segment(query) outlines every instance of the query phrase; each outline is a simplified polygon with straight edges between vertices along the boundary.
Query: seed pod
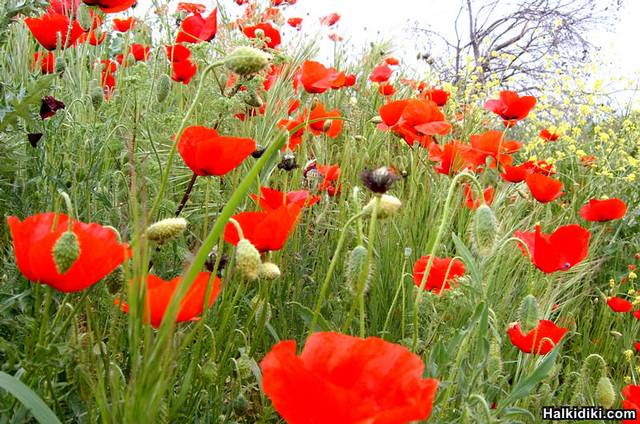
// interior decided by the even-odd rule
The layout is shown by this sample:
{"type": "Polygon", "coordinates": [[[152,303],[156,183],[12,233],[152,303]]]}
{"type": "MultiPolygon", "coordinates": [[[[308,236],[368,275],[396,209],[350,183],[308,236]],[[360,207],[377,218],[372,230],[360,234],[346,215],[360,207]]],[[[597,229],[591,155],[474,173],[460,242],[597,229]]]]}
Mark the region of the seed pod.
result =
{"type": "Polygon", "coordinates": [[[358,293],[358,285],[362,272],[368,272],[364,283],[363,293],[367,293],[372,276],[373,267],[370,263],[368,271],[364,271],[364,267],[366,266],[368,252],[364,246],[358,245],[350,252],[345,271],[347,286],[351,293],[356,294],[358,293]]]}
{"type": "Polygon", "coordinates": [[[528,331],[538,326],[539,319],[540,316],[538,303],[536,298],[532,295],[527,295],[522,301],[518,313],[519,321],[524,331],[528,331]]]}
{"type": "Polygon", "coordinates": [[[259,277],[269,280],[275,280],[281,276],[281,272],[279,268],[276,264],[270,262],[266,262],[261,264],[259,271],[259,277]]]}
{"type": "Polygon", "coordinates": [[[169,240],[182,234],[187,225],[187,221],[183,218],[169,218],[157,222],[151,225],[147,228],[145,233],[147,238],[152,241],[162,244],[169,240]]]}
{"type": "Polygon", "coordinates": [[[598,380],[595,393],[596,400],[600,406],[609,409],[615,403],[616,399],[616,395],[615,390],[611,382],[608,377],[604,376],[598,380]]]}
{"type": "Polygon", "coordinates": [[[259,251],[255,247],[248,239],[241,239],[236,246],[236,264],[241,274],[249,280],[254,280],[258,278],[262,264],[259,251]]]}
{"type": "Polygon", "coordinates": [[[158,82],[156,94],[156,98],[158,103],[164,102],[168,96],[171,88],[171,81],[170,77],[166,74],[162,74],[159,79],[158,82]]]}
{"type": "Polygon", "coordinates": [[[80,248],[77,236],[71,231],[65,231],[58,239],[54,245],[52,253],[55,265],[59,274],[65,274],[77,260],[80,255],[80,248]]]}
{"type": "MultiPolygon", "coordinates": [[[[390,217],[394,215],[398,212],[402,205],[401,201],[396,197],[391,195],[385,194],[380,195],[380,200],[377,211],[377,219],[385,219],[390,217]]],[[[364,215],[371,215],[375,207],[376,198],[374,196],[369,202],[363,209],[364,215]]]]}
{"type": "Polygon", "coordinates": [[[475,212],[472,225],[472,239],[473,245],[477,253],[482,257],[486,257],[491,254],[495,246],[498,229],[498,222],[491,208],[485,204],[482,204],[475,212]]]}
{"type": "Polygon", "coordinates": [[[91,83],[90,94],[91,102],[94,110],[98,110],[102,104],[104,99],[104,89],[93,79],[91,83]]]}
{"type": "Polygon", "coordinates": [[[224,59],[225,66],[231,71],[239,75],[244,76],[254,74],[260,71],[269,64],[272,59],[271,55],[253,47],[243,46],[239,46],[224,59]]]}

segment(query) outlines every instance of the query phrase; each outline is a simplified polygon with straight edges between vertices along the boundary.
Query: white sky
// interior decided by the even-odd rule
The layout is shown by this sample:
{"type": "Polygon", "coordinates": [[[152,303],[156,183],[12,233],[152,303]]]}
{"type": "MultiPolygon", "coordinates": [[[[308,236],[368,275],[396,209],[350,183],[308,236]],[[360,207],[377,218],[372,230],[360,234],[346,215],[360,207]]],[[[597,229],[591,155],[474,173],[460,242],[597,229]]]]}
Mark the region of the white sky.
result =
{"type": "MultiPolygon", "coordinates": [[[[303,32],[314,33],[319,29],[318,22],[319,18],[333,12],[340,14],[343,18],[331,30],[341,35],[356,46],[363,46],[370,41],[393,40],[397,48],[393,53],[406,63],[415,63],[416,52],[408,28],[416,24],[421,27],[429,26],[445,35],[451,36],[456,13],[462,0],[298,0],[296,5],[283,8],[285,17],[303,17],[303,32]]],[[[589,38],[592,43],[602,48],[598,57],[610,64],[603,77],[624,77],[637,80],[640,69],[640,0],[625,0],[619,22],[608,31],[601,31],[590,34],[589,38]]],[[[139,0],[139,6],[136,10],[136,14],[142,14],[151,7],[152,0],[139,0]]],[[[234,0],[220,0],[227,10],[239,12],[243,9],[235,4],[234,0]]],[[[333,51],[332,43],[324,35],[321,39],[323,52],[333,51]]],[[[193,0],[207,5],[209,10],[215,6],[215,0],[193,0]]],[[[283,40],[296,36],[296,31],[288,28],[285,32],[283,40]]],[[[172,5],[178,4],[176,0],[171,0],[172,5]]],[[[610,0],[598,0],[609,4],[610,0]]],[[[158,0],[160,4],[167,0],[158,0]]]]}

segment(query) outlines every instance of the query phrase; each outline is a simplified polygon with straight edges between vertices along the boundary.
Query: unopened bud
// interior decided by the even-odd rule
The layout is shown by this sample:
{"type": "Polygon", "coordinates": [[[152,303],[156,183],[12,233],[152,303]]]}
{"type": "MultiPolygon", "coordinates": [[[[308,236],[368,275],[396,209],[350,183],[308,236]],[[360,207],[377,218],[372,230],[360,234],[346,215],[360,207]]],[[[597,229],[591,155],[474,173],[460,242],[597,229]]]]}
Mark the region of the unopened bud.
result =
{"type": "Polygon", "coordinates": [[[236,263],[239,270],[243,276],[250,280],[254,280],[258,278],[262,264],[259,251],[256,248],[248,239],[241,239],[236,246],[236,263]]]}
{"type": "Polygon", "coordinates": [[[611,382],[608,377],[604,376],[599,379],[597,384],[595,393],[598,404],[603,407],[607,409],[611,407],[615,403],[616,397],[615,390],[611,382]]]}
{"type": "Polygon", "coordinates": [[[383,122],[382,118],[379,116],[373,116],[375,117],[371,118],[369,122],[370,122],[374,124],[379,124],[383,122]]]}
{"type": "Polygon", "coordinates": [[[537,300],[533,295],[527,295],[522,301],[519,308],[518,315],[519,321],[524,331],[528,331],[533,328],[537,327],[539,320],[539,308],[537,300]]]}
{"type": "Polygon", "coordinates": [[[80,255],[80,248],[77,236],[71,231],[65,231],[58,239],[54,245],[52,253],[55,265],[59,274],[65,274],[77,260],[80,255]]]}
{"type": "Polygon", "coordinates": [[[159,79],[157,87],[156,96],[157,102],[162,103],[167,98],[171,88],[171,81],[170,77],[166,74],[162,74],[159,79]]]}
{"type": "Polygon", "coordinates": [[[366,273],[364,284],[362,288],[364,294],[368,291],[369,285],[372,275],[372,267],[370,264],[368,270],[364,270],[367,262],[368,251],[364,246],[358,245],[350,252],[345,271],[347,285],[349,289],[353,294],[357,294],[359,290],[358,285],[363,272],[366,273]]]}
{"type": "Polygon", "coordinates": [[[260,71],[269,64],[272,59],[271,55],[258,49],[246,46],[239,46],[224,59],[225,66],[231,71],[241,76],[254,74],[260,71]]]}
{"type": "Polygon", "coordinates": [[[92,80],[90,86],[90,96],[92,104],[94,110],[98,110],[102,104],[104,99],[104,89],[100,86],[96,80],[92,80]]]}
{"type": "Polygon", "coordinates": [[[495,246],[498,230],[498,222],[491,208],[488,205],[484,204],[479,206],[475,213],[472,224],[472,241],[476,251],[480,256],[485,257],[491,254],[495,246]]]}
{"type": "Polygon", "coordinates": [[[269,280],[275,280],[281,276],[281,272],[279,268],[276,264],[270,262],[266,262],[261,264],[259,271],[259,277],[269,280]]]}
{"type": "Polygon", "coordinates": [[[178,236],[186,229],[187,221],[183,218],[169,218],[157,222],[148,227],[145,233],[147,238],[160,244],[164,243],[169,240],[178,236]]]}
{"type": "MultiPolygon", "coordinates": [[[[394,215],[398,212],[402,205],[401,201],[397,197],[390,195],[386,194],[382,194],[379,199],[379,202],[377,210],[377,219],[385,219],[390,217],[394,215]]],[[[373,212],[377,198],[373,197],[369,202],[363,209],[364,215],[371,215],[373,212]]]]}

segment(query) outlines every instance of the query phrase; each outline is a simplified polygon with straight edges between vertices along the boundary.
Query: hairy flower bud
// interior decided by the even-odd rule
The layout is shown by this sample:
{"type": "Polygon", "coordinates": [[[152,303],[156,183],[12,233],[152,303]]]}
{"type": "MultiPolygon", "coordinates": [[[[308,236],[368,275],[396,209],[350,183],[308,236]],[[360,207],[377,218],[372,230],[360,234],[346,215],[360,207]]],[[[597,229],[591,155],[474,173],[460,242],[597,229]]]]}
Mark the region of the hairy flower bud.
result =
{"type": "Polygon", "coordinates": [[[256,48],[245,46],[240,46],[231,52],[224,60],[225,66],[231,71],[239,75],[244,76],[254,74],[260,71],[269,64],[272,59],[271,55],[256,48]]]}
{"type": "Polygon", "coordinates": [[[533,328],[537,327],[540,318],[539,308],[537,300],[533,295],[527,295],[522,301],[519,308],[518,315],[519,321],[523,329],[523,331],[527,331],[533,328]]]}
{"type": "Polygon", "coordinates": [[[236,265],[243,276],[250,280],[254,280],[258,278],[262,264],[259,251],[256,248],[248,239],[241,239],[236,246],[236,265]]]}
{"type": "Polygon", "coordinates": [[[90,91],[89,93],[94,110],[98,110],[102,104],[104,99],[104,89],[93,79],[90,85],[90,91]]]}
{"type": "Polygon", "coordinates": [[[599,379],[596,387],[595,394],[596,399],[599,405],[603,407],[608,409],[614,404],[616,399],[616,395],[615,390],[611,382],[608,377],[604,376],[599,379]]]}
{"type": "Polygon", "coordinates": [[[164,243],[169,240],[178,236],[186,229],[187,221],[183,218],[169,218],[157,222],[151,225],[147,228],[145,233],[147,238],[160,244],[164,243]]]}
{"type": "Polygon", "coordinates": [[[498,222],[491,208],[485,204],[479,206],[475,213],[472,224],[472,239],[473,245],[477,253],[483,257],[489,256],[492,252],[495,246],[498,230],[498,222]]]}
{"type": "Polygon", "coordinates": [[[364,293],[368,292],[369,285],[373,272],[373,268],[371,264],[369,265],[369,269],[365,271],[364,267],[366,266],[368,252],[364,246],[358,245],[350,252],[345,271],[347,286],[353,294],[357,294],[360,277],[363,272],[366,272],[366,278],[364,283],[363,292],[364,293]]]}
{"type": "Polygon", "coordinates": [[[259,271],[260,278],[271,280],[275,280],[281,276],[281,272],[279,268],[276,264],[270,262],[266,262],[261,264],[259,271]]]}
{"type": "Polygon", "coordinates": [[[80,255],[80,248],[78,239],[75,233],[71,231],[65,231],[58,239],[54,245],[52,253],[55,265],[59,274],[64,274],[69,271],[69,270],[76,261],[80,255]]]}
{"type": "MultiPolygon", "coordinates": [[[[390,195],[384,194],[380,196],[379,204],[377,211],[377,219],[385,219],[390,217],[394,215],[398,212],[402,205],[401,201],[397,197],[390,195]]],[[[367,204],[363,209],[364,215],[371,215],[375,207],[375,202],[378,200],[374,197],[367,204]]]]}
{"type": "Polygon", "coordinates": [[[171,88],[171,80],[168,74],[162,74],[159,79],[156,91],[156,99],[158,103],[164,102],[168,96],[171,88]]]}

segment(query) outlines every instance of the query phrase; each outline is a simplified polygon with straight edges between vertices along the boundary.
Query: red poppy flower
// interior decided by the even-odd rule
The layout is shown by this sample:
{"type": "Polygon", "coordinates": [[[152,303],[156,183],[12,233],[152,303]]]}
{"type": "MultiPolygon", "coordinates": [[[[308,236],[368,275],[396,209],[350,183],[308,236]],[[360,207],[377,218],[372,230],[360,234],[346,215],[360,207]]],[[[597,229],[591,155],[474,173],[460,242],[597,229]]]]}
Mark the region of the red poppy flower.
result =
{"type": "Polygon", "coordinates": [[[61,14],[69,16],[70,15],[76,16],[78,6],[81,2],[81,0],[49,0],[49,6],[46,11],[46,13],[54,13],[61,14]]]}
{"type": "Polygon", "coordinates": [[[191,126],[186,128],[182,134],[178,143],[178,150],[186,165],[195,173],[200,176],[207,176],[211,175],[222,176],[239,166],[248,156],[256,150],[256,142],[249,138],[243,138],[222,136],[214,129],[201,126],[191,126]]]}
{"type": "Polygon", "coordinates": [[[320,18],[320,21],[321,25],[325,25],[329,27],[333,26],[335,24],[339,21],[341,17],[338,13],[332,13],[324,17],[320,18]]]}
{"type": "Polygon", "coordinates": [[[123,32],[123,33],[133,29],[135,27],[136,23],[136,19],[134,17],[130,17],[126,19],[122,19],[116,18],[113,20],[114,28],[116,31],[123,32]]]}
{"type": "Polygon", "coordinates": [[[47,13],[37,18],[28,17],[23,20],[36,40],[46,49],[51,51],[57,48],[58,37],[60,38],[62,47],[68,47],[75,44],[84,31],[80,24],[75,20],[71,22],[68,16],[56,13],[47,13]]]}
{"type": "Polygon", "coordinates": [[[407,99],[390,102],[380,108],[379,113],[383,123],[378,125],[379,129],[392,131],[404,139],[411,147],[418,141],[422,147],[428,147],[432,141],[432,136],[437,135],[444,135],[450,132],[452,127],[446,120],[444,115],[433,101],[422,99],[407,99]]]}
{"type": "Polygon", "coordinates": [[[588,221],[597,222],[604,222],[623,218],[626,214],[627,208],[626,204],[621,200],[617,198],[610,198],[612,199],[600,200],[592,199],[580,209],[579,213],[582,218],[588,221]]]}
{"type": "MultiPolygon", "coordinates": [[[[588,248],[589,240],[591,235],[589,231],[576,224],[571,225],[561,226],[551,234],[543,234],[538,224],[534,232],[515,231],[514,236],[522,240],[529,250],[533,264],[539,269],[546,273],[550,273],[558,271],[566,271],[587,257],[588,253],[588,248]]],[[[527,250],[519,246],[525,256],[527,250]]]]}
{"type": "Polygon", "coordinates": [[[303,19],[304,18],[296,17],[292,17],[287,20],[287,24],[299,31],[300,29],[301,31],[301,27],[303,19]]]}
{"type": "Polygon", "coordinates": [[[190,82],[195,75],[197,71],[197,65],[190,60],[183,60],[183,61],[172,62],[172,79],[177,82],[181,82],[186,85],[190,82]]]}
{"type": "Polygon", "coordinates": [[[640,385],[628,385],[622,389],[622,395],[624,398],[622,401],[622,408],[626,410],[632,410],[636,411],[636,419],[632,420],[621,420],[622,424],[638,424],[640,421],[640,385]]]}
{"type": "Polygon", "coordinates": [[[265,91],[269,91],[271,88],[282,74],[285,65],[279,65],[271,64],[268,68],[267,72],[264,76],[265,80],[264,79],[263,87],[265,91]]]}
{"type": "Polygon", "coordinates": [[[351,87],[355,85],[356,81],[356,75],[354,74],[350,74],[345,76],[345,80],[343,86],[347,87],[351,87]]]}
{"type": "Polygon", "coordinates": [[[170,62],[176,62],[189,60],[191,57],[191,50],[183,45],[179,44],[174,45],[165,45],[167,56],[170,62]]]}
{"type": "Polygon", "coordinates": [[[634,347],[638,353],[639,351],[640,353],[640,342],[636,342],[634,343],[634,347]]]}
{"type": "Polygon", "coordinates": [[[262,361],[263,389],[280,415],[290,424],[319,423],[402,423],[426,420],[430,414],[438,383],[437,379],[423,379],[424,365],[420,357],[402,346],[374,337],[363,339],[332,332],[317,332],[309,337],[301,354],[296,356],[296,341],[283,341],[275,345],[262,361]]]}
{"type": "Polygon", "coordinates": [[[552,133],[547,129],[545,128],[540,131],[539,136],[544,139],[544,140],[554,142],[552,141],[557,141],[559,137],[559,134],[555,133],[556,132],[552,133]]]}
{"type": "Polygon", "coordinates": [[[341,168],[336,164],[332,165],[328,165],[314,164],[316,170],[323,178],[323,179],[318,188],[321,191],[326,191],[329,196],[335,196],[340,194],[341,190],[341,184],[336,186],[337,181],[338,181],[341,174],[341,168]]]}
{"type": "Polygon", "coordinates": [[[283,205],[295,204],[301,207],[309,207],[316,203],[320,200],[320,196],[312,196],[308,191],[304,190],[293,191],[286,193],[286,194],[278,190],[266,187],[261,187],[260,190],[261,195],[259,198],[255,193],[250,196],[257,201],[261,209],[265,211],[273,210],[283,205]]]}
{"type": "MultiPolygon", "coordinates": [[[[221,278],[215,277],[211,283],[211,273],[207,272],[201,272],[197,276],[180,303],[178,314],[176,318],[176,322],[197,321],[203,312],[204,301],[209,285],[211,284],[208,306],[212,306],[221,290],[221,278]]],[[[145,295],[145,320],[150,323],[153,327],[159,327],[175,293],[182,280],[182,276],[177,277],[169,281],[165,281],[154,275],[147,275],[145,295]]],[[[116,300],[116,304],[119,304],[122,310],[127,313],[130,311],[127,303],[116,300]]]]}
{"type": "Polygon", "coordinates": [[[505,140],[503,131],[487,131],[481,134],[470,136],[470,142],[473,149],[478,153],[476,165],[484,165],[489,157],[494,159],[492,167],[498,162],[503,165],[512,163],[512,158],[510,155],[518,151],[522,144],[514,140],[505,140]]]}
{"type": "Polygon", "coordinates": [[[530,330],[527,334],[523,334],[522,330],[519,323],[514,323],[508,328],[507,332],[510,339],[511,343],[521,351],[525,353],[530,353],[540,355],[546,355],[558,344],[568,331],[566,328],[556,326],[551,320],[540,320],[536,328],[530,330]]]}
{"type": "Polygon", "coordinates": [[[446,175],[453,175],[465,169],[475,169],[475,163],[478,163],[477,155],[468,144],[463,143],[458,140],[453,140],[443,146],[433,143],[429,146],[429,160],[439,163],[435,167],[436,172],[446,175]]]}
{"type": "MultiPolygon", "coordinates": [[[[341,119],[332,119],[330,120],[322,120],[310,123],[309,128],[314,135],[319,135],[324,132],[329,138],[336,138],[340,133],[344,124],[341,119]]],[[[337,108],[330,111],[326,111],[324,106],[321,102],[317,101],[314,107],[311,111],[308,120],[313,120],[325,118],[340,118],[341,115],[337,108]]]]}
{"type": "Polygon", "coordinates": [[[115,13],[123,11],[128,9],[132,6],[137,3],[137,0],[83,0],[84,3],[91,6],[97,6],[102,12],[107,13],[115,13]]]}
{"type": "Polygon", "coordinates": [[[305,90],[309,93],[322,93],[331,88],[334,82],[340,77],[340,73],[335,68],[327,68],[319,62],[311,61],[305,61],[300,69],[299,80],[302,84],[305,90]]]}
{"type": "MultiPolygon", "coordinates": [[[[465,205],[468,209],[476,210],[482,203],[481,199],[474,197],[474,191],[471,185],[467,183],[464,187],[465,205]]],[[[494,187],[490,186],[483,191],[484,204],[491,205],[494,199],[494,187]]]]}
{"type": "Polygon", "coordinates": [[[525,176],[525,181],[531,193],[536,200],[542,203],[548,203],[562,196],[565,192],[562,192],[563,186],[562,182],[538,173],[533,173],[525,176]]]}
{"type": "Polygon", "coordinates": [[[597,159],[596,156],[591,155],[581,156],[580,159],[581,165],[585,167],[591,167],[596,160],[597,159]]]}
{"type": "Polygon", "coordinates": [[[518,183],[524,181],[526,177],[534,172],[533,163],[529,161],[517,166],[505,164],[503,168],[504,172],[500,174],[502,178],[506,181],[514,183],[518,183]]]}
{"type": "Polygon", "coordinates": [[[179,2],[177,7],[177,11],[184,11],[188,13],[199,14],[203,14],[206,10],[206,6],[202,4],[198,3],[180,2],[179,2]]]}
{"type": "Polygon", "coordinates": [[[397,58],[393,57],[388,57],[384,60],[386,64],[393,66],[399,65],[400,63],[400,62],[397,58]]]}
{"type": "Polygon", "coordinates": [[[176,38],[176,43],[186,42],[189,43],[199,43],[205,41],[211,41],[216,36],[217,30],[217,7],[215,7],[209,16],[205,17],[198,13],[189,16],[183,20],[180,26],[180,30],[176,38]]]}
{"type": "Polygon", "coordinates": [[[289,133],[289,141],[287,145],[283,146],[283,151],[288,149],[293,150],[299,146],[302,142],[305,128],[304,124],[306,120],[306,110],[297,115],[294,119],[283,119],[278,122],[278,127],[287,129],[289,133]],[[299,128],[295,131],[294,130],[295,128],[299,128]]]}
{"type": "Polygon", "coordinates": [[[438,107],[443,107],[447,102],[449,98],[450,93],[442,89],[431,88],[422,92],[421,96],[436,103],[438,107]]]}
{"type": "MultiPolygon", "coordinates": [[[[451,284],[456,284],[456,279],[464,275],[465,271],[464,265],[460,260],[451,258],[444,258],[434,257],[430,270],[425,283],[424,290],[429,290],[434,292],[440,294],[445,290],[451,289],[451,284]]],[[[430,256],[423,256],[415,262],[413,270],[413,277],[414,283],[417,287],[421,286],[422,280],[428,264],[430,256]]]]}
{"type": "Polygon", "coordinates": [[[36,52],[34,54],[34,59],[32,65],[32,70],[35,70],[39,68],[42,74],[50,74],[55,72],[56,64],[55,55],[53,51],[47,51],[46,53],[36,52]]]}
{"type": "MultiPolygon", "coordinates": [[[[243,212],[232,216],[240,225],[242,229],[244,237],[250,241],[260,252],[281,250],[284,245],[290,233],[293,229],[297,221],[302,208],[299,204],[296,203],[284,204],[274,209],[257,212],[243,212]]],[[[232,244],[236,245],[240,239],[237,232],[236,226],[230,223],[225,227],[224,240],[232,244]]]]}
{"type": "Polygon", "coordinates": [[[503,119],[505,126],[513,126],[516,122],[525,118],[536,104],[536,98],[532,96],[524,96],[520,97],[516,92],[508,90],[500,91],[499,99],[493,99],[489,100],[485,103],[484,108],[497,114],[503,119]]]}
{"type": "Polygon", "coordinates": [[[272,24],[267,22],[265,23],[260,23],[254,26],[248,26],[243,28],[243,32],[247,37],[252,38],[257,38],[256,31],[258,30],[262,31],[264,35],[264,39],[266,43],[269,48],[275,48],[281,44],[281,36],[278,30],[271,25],[272,24]]]}
{"type": "Polygon", "coordinates": [[[381,83],[378,87],[379,94],[386,96],[391,96],[396,93],[396,88],[392,85],[388,83],[381,83]]]}
{"type": "Polygon", "coordinates": [[[82,34],[77,40],[77,44],[88,43],[93,46],[97,46],[103,43],[106,38],[106,32],[100,32],[100,36],[97,35],[99,31],[95,30],[91,30],[82,34]]]}
{"type": "Polygon", "coordinates": [[[111,60],[105,59],[100,62],[102,66],[101,75],[101,83],[103,87],[105,98],[109,99],[112,96],[115,89],[115,85],[116,83],[114,75],[118,67],[117,63],[111,60]]]}
{"type": "Polygon", "coordinates": [[[625,313],[630,312],[633,308],[632,303],[622,298],[614,296],[607,299],[607,303],[611,310],[618,313],[625,313]]]}
{"type": "Polygon", "coordinates": [[[376,66],[369,77],[370,81],[380,83],[388,81],[391,76],[393,71],[385,64],[376,66]]]}
{"type": "Polygon", "coordinates": [[[8,217],[7,221],[12,236],[15,256],[18,267],[22,274],[31,281],[48,285],[62,292],[74,292],[88,288],[106,276],[126,259],[128,246],[119,242],[116,232],[109,228],[93,223],[72,222],[72,231],[77,237],[80,254],[64,275],[59,273],[52,254],[53,248],[62,234],[69,230],[69,217],[58,213],[55,227],[56,214],[48,212],[31,216],[22,221],[13,216],[8,217]]]}

